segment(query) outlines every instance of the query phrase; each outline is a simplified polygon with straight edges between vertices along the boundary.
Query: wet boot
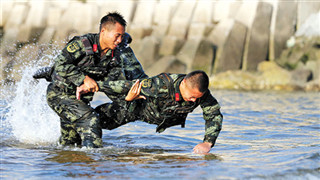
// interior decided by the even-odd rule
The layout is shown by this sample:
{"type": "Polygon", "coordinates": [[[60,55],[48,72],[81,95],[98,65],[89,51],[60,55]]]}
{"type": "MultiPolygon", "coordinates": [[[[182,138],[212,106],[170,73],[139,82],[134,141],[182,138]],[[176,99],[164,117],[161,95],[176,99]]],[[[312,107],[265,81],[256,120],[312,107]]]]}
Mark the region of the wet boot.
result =
{"type": "Polygon", "coordinates": [[[39,69],[34,73],[33,78],[35,79],[39,79],[44,78],[49,82],[53,81],[52,80],[51,75],[53,71],[53,68],[51,67],[44,67],[39,69]]]}

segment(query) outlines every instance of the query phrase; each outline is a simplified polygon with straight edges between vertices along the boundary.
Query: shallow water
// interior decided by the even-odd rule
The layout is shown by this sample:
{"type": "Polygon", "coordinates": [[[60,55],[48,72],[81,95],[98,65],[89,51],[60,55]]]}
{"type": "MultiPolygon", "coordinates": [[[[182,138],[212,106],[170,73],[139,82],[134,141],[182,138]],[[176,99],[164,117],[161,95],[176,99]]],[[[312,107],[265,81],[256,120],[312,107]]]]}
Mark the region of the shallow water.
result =
{"type": "MultiPolygon", "coordinates": [[[[197,109],[187,117],[186,128],[175,127],[171,128],[160,134],[155,133],[155,125],[139,122],[131,123],[111,131],[103,130],[104,148],[95,149],[63,148],[56,144],[59,136],[59,119],[47,105],[45,99],[45,91],[47,83],[42,80],[38,82],[32,80],[30,76],[35,68],[25,68],[22,80],[14,87],[1,90],[0,102],[1,122],[1,168],[1,179],[117,179],[291,179],[320,179],[320,93],[291,92],[252,92],[230,91],[212,91],[213,95],[219,100],[224,117],[223,128],[215,146],[208,155],[198,155],[192,153],[192,148],[203,140],[204,128],[201,109],[197,109]]],[[[95,101],[91,104],[95,106],[107,100],[104,96],[96,96],[95,101]]]]}

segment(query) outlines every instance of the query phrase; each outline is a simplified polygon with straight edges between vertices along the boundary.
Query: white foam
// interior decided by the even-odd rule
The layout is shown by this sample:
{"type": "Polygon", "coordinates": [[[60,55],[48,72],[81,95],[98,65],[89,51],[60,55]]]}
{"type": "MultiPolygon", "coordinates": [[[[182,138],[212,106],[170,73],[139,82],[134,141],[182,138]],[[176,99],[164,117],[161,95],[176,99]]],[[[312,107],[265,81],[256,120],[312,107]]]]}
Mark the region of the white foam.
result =
{"type": "Polygon", "coordinates": [[[23,143],[40,144],[48,144],[56,143],[60,135],[60,129],[59,118],[54,112],[48,105],[46,99],[46,91],[48,83],[43,79],[38,81],[33,79],[32,74],[40,67],[34,66],[26,66],[22,71],[22,80],[16,83],[16,87],[14,93],[14,98],[8,103],[9,111],[6,117],[7,124],[10,124],[11,132],[16,139],[23,143]]]}

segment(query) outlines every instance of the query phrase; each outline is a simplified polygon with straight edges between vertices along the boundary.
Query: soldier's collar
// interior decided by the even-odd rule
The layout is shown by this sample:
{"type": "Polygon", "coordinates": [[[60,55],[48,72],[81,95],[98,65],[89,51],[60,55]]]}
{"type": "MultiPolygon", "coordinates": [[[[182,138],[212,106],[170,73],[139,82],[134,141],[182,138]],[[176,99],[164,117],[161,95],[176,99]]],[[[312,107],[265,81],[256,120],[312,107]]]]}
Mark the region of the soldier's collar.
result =
{"type": "Polygon", "coordinates": [[[174,88],[175,92],[174,93],[175,101],[176,101],[178,102],[183,100],[179,87],[179,86],[184,78],[185,77],[181,77],[177,79],[174,83],[174,88]]]}
{"type": "Polygon", "coordinates": [[[94,41],[93,48],[94,53],[100,54],[98,53],[101,52],[100,41],[99,43],[100,32],[99,35],[98,33],[96,37],[95,35],[94,41]],[[94,47],[95,45],[95,43],[97,47],[94,47]]]}

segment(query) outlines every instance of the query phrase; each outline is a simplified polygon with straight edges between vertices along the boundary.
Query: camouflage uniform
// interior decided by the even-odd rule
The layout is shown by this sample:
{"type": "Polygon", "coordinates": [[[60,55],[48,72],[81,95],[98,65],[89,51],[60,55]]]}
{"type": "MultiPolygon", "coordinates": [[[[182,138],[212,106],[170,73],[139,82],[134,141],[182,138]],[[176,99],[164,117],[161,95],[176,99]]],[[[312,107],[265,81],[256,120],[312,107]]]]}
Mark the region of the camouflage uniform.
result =
{"type": "MultiPolygon", "coordinates": [[[[76,36],[71,40],[57,57],[51,73],[52,83],[49,84],[47,91],[47,100],[50,107],[60,116],[61,124],[61,132],[60,143],[63,145],[71,145],[76,144],[89,147],[102,147],[102,131],[99,119],[97,114],[89,103],[92,99],[94,93],[89,93],[82,95],[81,100],[76,100],[76,88],[82,84],[87,75],[96,81],[99,87],[99,91],[109,93],[109,89],[104,89],[103,83],[111,80],[132,79],[147,77],[129,45],[131,38],[127,33],[122,42],[114,51],[110,50],[102,57],[100,56],[101,52],[99,41],[99,34],[87,34],[80,37],[76,36]]],[[[110,94],[109,99],[117,101],[116,97],[110,94]]]]}
{"type": "MultiPolygon", "coordinates": [[[[96,110],[100,117],[102,127],[106,129],[113,129],[132,121],[139,120],[152,124],[158,125],[156,131],[160,133],[164,131],[166,128],[177,125],[184,127],[187,115],[193,111],[196,107],[200,105],[203,111],[203,115],[205,122],[205,129],[204,142],[210,142],[214,145],[221,130],[223,117],[220,111],[220,106],[215,98],[211,94],[209,91],[205,92],[203,96],[194,102],[184,101],[179,90],[179,86],[185,76],[184,74],[168,74],[164,73],[150,78],[142,79],[142,87],[140,94],[146,96],[147,100],[138,100],[131,102],[126,102],[128,103],[126,107],[118,107],[119,111],[114,111],[117,107],[106,104],[98,106],[96,110]]],[[[111,90],[113,88],[115,92],[125,94],[132,85],[133,82],[128,83],[127,81],[118,81],[114,82],[105,82],[111,90]]],[[[124,95],[119,93],[119,99],[124,99],[124,95]]]]}

